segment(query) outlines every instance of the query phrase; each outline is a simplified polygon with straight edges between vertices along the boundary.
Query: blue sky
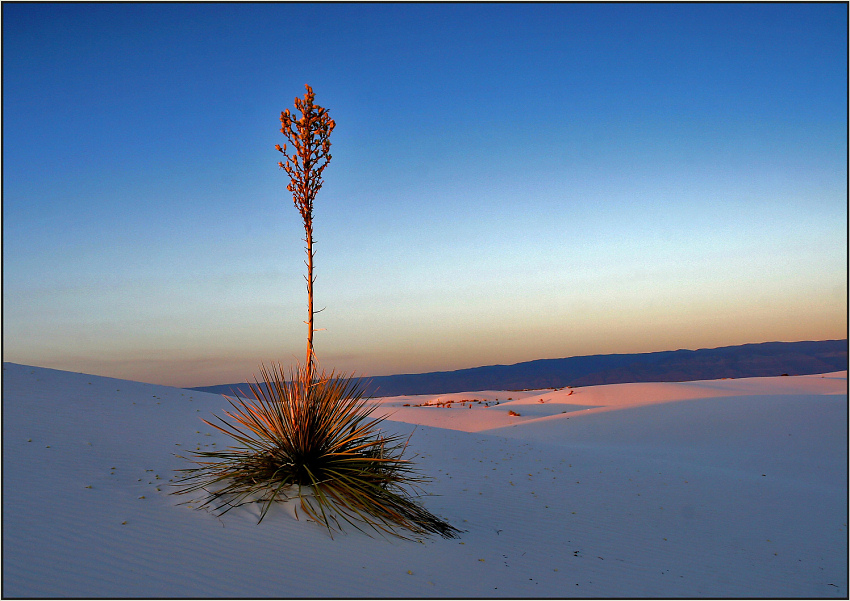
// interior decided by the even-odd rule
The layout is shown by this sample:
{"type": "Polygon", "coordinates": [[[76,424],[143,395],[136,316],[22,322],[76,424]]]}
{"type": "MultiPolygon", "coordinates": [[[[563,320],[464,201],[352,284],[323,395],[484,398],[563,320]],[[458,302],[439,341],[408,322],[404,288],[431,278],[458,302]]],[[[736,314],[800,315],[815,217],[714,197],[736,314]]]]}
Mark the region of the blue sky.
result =
{"type": "Polygon", "coordinates": [[[273,145],[284,142],[278,116],[309,83],[335,120],[331,163],[315,205],[316,279],[317,352],[322,365],[366,375],[424,372],[574,355],[713,347],[750,342],[844,338],[847,330],[847,4],[15,4],[3,3],[3,360],[187,387],[247,380],[261,362],[302,359],[306,339],[303,230],[273,145]]]}

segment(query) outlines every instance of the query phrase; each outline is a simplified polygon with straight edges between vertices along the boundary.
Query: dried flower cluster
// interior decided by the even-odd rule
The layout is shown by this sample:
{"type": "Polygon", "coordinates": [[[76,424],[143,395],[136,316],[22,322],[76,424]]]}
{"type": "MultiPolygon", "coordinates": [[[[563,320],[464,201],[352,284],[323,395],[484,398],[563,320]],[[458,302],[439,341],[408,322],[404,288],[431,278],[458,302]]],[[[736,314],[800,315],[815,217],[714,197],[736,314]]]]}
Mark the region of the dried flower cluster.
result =
{"type": "Polygon", "coordinates": [[[293,202],[307,224],[312,222],[313,200],[323,184],[322,172],[331,160],[329,137],[335,126],[326,109],[314,104],[315,94],[310,86],[306,85],[306,93],[303,99],[296,97],[294,101],[296,109],[301,113],[301,119],[295,119],[288,109],[282,112],[280,119],[282,126],[281,131],[294,147],[295,152],[290,155],[287,151],[287,145],[274,147],[285,156],[287,162],[279,162],[279,167],[285,169],[292,180],[286,189],[293,193],[293,202]]]}

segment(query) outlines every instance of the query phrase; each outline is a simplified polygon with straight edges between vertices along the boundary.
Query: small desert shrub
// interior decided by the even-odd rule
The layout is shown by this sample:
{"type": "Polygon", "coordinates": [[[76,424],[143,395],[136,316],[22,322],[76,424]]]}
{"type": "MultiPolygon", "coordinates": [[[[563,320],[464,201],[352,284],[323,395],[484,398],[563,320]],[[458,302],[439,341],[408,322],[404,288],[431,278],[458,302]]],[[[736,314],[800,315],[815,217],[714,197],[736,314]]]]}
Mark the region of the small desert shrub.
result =
{"type": "Polygon", "coordinates": [[[365,524],[377,531],[407,538],[395,531],[399,527],[420,535],[436,533],[449,539],[462,532],[417,504],[414,493],[427,479],[416,473],[409,460],[403,458],[408,442],[398,436],[384,436],[378,427],[384,418],[370,418],[374,407],[366,407],[361,382],[351,377],[328,375],[299,365],[286,379],[282,367],[273,365],[271,371],[261,367],[262,381],[250,386],[252,400],[227,397],[235,412],[224,411],[231,421],[217,417],[219,424],[205,422],[233,438],[239,444],[223,451],[194,451],[196,468],[183,469],[176,495],[202,491],[208,495],[200,507],[211,506],[222,513],[243,504],[257,502],[262,504],[260,523],[273,502],[297,498],[304,513],[327,528],[332,536],[334,528],[342,530],[338,517],[358,529],[365,524]]]}

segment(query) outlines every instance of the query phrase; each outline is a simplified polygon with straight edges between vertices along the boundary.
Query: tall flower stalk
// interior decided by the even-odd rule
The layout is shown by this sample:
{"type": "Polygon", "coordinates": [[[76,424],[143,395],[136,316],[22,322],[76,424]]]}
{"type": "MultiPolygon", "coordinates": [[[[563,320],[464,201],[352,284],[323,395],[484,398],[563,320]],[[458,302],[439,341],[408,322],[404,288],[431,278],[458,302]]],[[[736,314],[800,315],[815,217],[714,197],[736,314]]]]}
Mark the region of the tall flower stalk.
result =
{"type": "Polygon", "coordinates": [[[323,184],[322,173],[331,160],[329,137],[335,126],[326,109],[314,103],[315,93],[308,84],[304,98],[294,98],[295,108],[302,115],[298,119],[287,109],[280,114],[281,131],[293,146],[291,154],[287,149],[287,144],[274,146],[285,158],[278,166],[286,171],[291,180],[286,189],[293,194],[293,201],[301,216],[304,224],[307,259],[305,263],[307,267],[308,318],[306,322],[308,329],[306,359],[305,363],[307,380],[312,381],[315,368],[315,355],[313,343],[314,325],[314,301],[313,290],[315,279],[313,272],[314,261],[313,238],[313,201],[323,184]]]}

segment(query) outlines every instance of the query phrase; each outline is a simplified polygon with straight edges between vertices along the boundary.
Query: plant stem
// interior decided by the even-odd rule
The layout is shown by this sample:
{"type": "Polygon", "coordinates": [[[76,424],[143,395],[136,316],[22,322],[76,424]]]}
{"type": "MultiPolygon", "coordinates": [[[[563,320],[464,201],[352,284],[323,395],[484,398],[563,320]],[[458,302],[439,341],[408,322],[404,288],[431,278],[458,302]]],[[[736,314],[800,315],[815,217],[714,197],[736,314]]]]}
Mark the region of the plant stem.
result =
{"type": "Polygon", "coordinates": [[[314,354],[313,344],[314,322],[313,287],[314,280],[313,273],[313,258],[312,220],[305,220],[305,228],[307,248],[308,262],[307,266],[308,270],[307,282],[308,302],[308,313],[309,319],[308,323],[307,354],[305,363],[307,371],[307,382],[312,383],[313,376],[314,354]]]}

